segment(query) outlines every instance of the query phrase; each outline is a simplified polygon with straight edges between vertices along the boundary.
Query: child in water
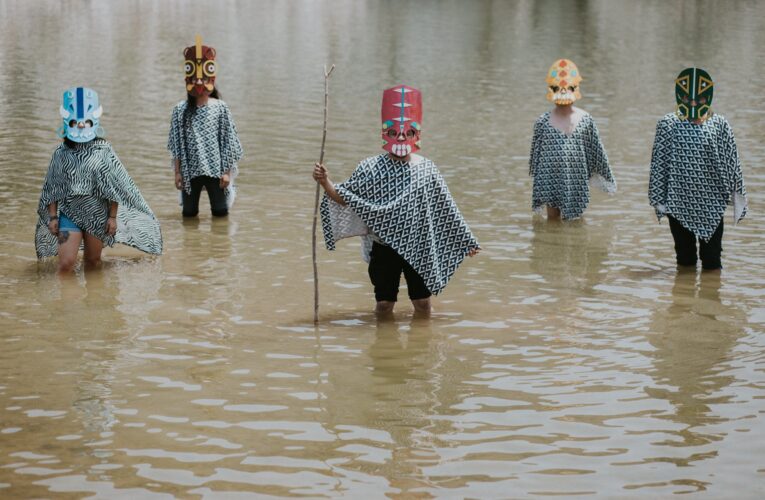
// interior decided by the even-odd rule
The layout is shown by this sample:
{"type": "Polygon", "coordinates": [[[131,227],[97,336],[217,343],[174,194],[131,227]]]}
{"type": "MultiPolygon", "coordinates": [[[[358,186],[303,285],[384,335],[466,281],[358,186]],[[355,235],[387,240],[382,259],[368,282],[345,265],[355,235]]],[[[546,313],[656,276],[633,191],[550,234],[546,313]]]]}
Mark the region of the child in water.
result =
{"type": "Polygon", "coordinates": [[[59,255],[59,272],[68,273],[75,267],[80,246],[84,245],[84,259],[87,267],[99,265],[103,246],[112,246],[115,242],[125,244],[151,254],[162,254],[162,241],[159,223],[109,143],[102,138],[103,130],[99,124],[102,111],[97,92],[87,87],[75,87],[64,92],[60,113],[63,119],[60,135],[64,141],[54,151],[40,196],[35,243],[38,259],[59,255]]]}
{"type": "Polygon", "coordinates": [[[612,193],[616,192],[616,184],[596,125],[591,115],[572,104],[581,98],[579,87],[582,78],[575,64],[568,59],[560,59],[550,67],[546,81],[548,86],[547,99],[555,104],[554,108],[540,116],[535,123],[530,154],[529,173],[533,178],[532,209],[538,213],[546,206],[548,219],[575,219],[581,217],[589,202],[589,182],[594,183],[605,192],[612,193]]]}
{"type": "Polygon", "coordinates": [[[325,240],[328,250],[334,250],[336,240],[351,236],[364,235],[364,255],[375,294],[377,314],[390,314],[397,300],[401,273],[405,277],[410,300],[418,314],[429,314],[431,309],[431,295],[441,292],[464,258],[478,253],[480,248],[451,195],[436,165],[430,160],[415,153],[419,150],[422,121],[422,106],[420,90],[403,85],[384,90],[381,113],[383,148],[386,152],[361,161],[349,180],[336,185],[330,180],[328,170],[318,163],[313,170],[313,178],[322,185],[326,193],[322,201],[321,210],[325,240]]]}
{"type": "Polygon", "coordinates": [[[184,49],[187,99],[176,105],[172,112],[168,144],[174,169],[176,189],[181,190],[182,213],[184,217],[197,217],[199,209],[199,201],[202,189],[207,191],[212,215],[216,217],[227,216],[236,195],[234,180],[238,172],[237,162],[241,159],[243,152],[229,107],[220,98],[220,93],[215,86],[216,68],[214,48],[202,45],[201,37],[197,36],[195,45],[184,49]]]}
{"type": "Polygon", "coordinates": [[[676,111],[661,118],[657,125],[651,163],[649,187],[649,202],[654,207],[658,220],[666,214],[674,241],[677,265],[695,267],[700,254],[703,270],[718,270],[722,268],[721,260],[724,211],[731,202],[734,207],[734,223],[738,223],[746,214],[747,200],[741,164],[732,128],[724,117],[711,111],[714,84],[709,74],[701,68],[686,68],[675,79],[676,111]]]}

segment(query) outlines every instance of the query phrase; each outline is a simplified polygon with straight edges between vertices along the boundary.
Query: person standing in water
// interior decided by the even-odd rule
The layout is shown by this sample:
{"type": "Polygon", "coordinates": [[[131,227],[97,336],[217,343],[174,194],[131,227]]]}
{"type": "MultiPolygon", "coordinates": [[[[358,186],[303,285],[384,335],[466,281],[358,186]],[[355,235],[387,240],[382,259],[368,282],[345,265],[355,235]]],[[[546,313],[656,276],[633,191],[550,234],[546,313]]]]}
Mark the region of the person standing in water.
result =
{"type": "Polygon", "coordinates": [[[87,87],[73,87],[64,92],[60,112],[63,122],[59,134],[64,140],[54,151],[43,186],[38,206],[38,220],[35,239],[37,258],[59,256],[58,268],[61,273],[71,272],[76,265],[80,246],[84,246],[84,259],[87,267],[94,267],[101,263],[102,247],[121,243],[151,254],[162,254],[162,240],[159,223],[109,143],[103,139],[104,132],[99,122],[103,111],[97,92],[87,87]]]}
{"type": "Polygon", "coordinates": [[[377,314],[390,314],[396,303],[402,271],[407,283],[408,294],[417,314],[429,314],[431,310],[431,296],[442,291],[464,258],[478,253],[480,248],[451,195],[436,165],[430,160],[415,153],[419,150],[422,121],[422,100],[420,91],[403,84],[383,91],[381,116],[384,153],[362,160],[348,180],[336,185],[331,181],[325,165],[316,164],[312,176],[326,190],[320,210],[327,249],[334,250],[336,241],[349,236],[363,235],[363,253],[374,289],[377,314]]]}
{"type": "Polygon", "coordinates": [[[560,59],[550,67],[546,80],[548,86],[547,99],[555,104],[554,108],[539,117],[534,126],[529,165],[529,172],[533,179],[532,200],[532,209],[539,214],[546,205],[548,219],[575,219],[581,217],[590,200],[589,184],[593,183],[607,193],[616,193],[616,183],[610,168],[607,155],[599,136],[598,129],[590,114],[572,104],[581,98],[579,86],[582,78],[575,64],[568,59],[560,59]]]}
{"type": "Polygon", "coordinates": [[[725,117],[712,111],[711,107],[714,90],[714,84],[709,74],[701,68],[686,68],[675,79],[676,111],[666,115],[658,121],[652,155],[648,195],[659,221],[666,214],[674,241],[677,265],[695,267],[700,256],[703,270],[718,270],[722,268],[721,260],[724,213],[728,204],[734,204],[733,223],[737,223],[746,215],[747,201],[741,163],[732,129],[725,117]]]}
{"type": "Polygon", "coordinates": [[[214,48],[202,44],[201,37],[197,35],[195,45],[184,49],[187,99],[177,104],[172,112],[168,144],[174,170],[176,189],[181,191],[182,214],[185,218],[198,216],[200,195],[203,189],[207,191],[213,217],[226,217],[236,197],[234,181],[238,173],[238,163],[243,153],[231,112],[215,86],[217,66],[215,60],[216,52],[214,48]]]}

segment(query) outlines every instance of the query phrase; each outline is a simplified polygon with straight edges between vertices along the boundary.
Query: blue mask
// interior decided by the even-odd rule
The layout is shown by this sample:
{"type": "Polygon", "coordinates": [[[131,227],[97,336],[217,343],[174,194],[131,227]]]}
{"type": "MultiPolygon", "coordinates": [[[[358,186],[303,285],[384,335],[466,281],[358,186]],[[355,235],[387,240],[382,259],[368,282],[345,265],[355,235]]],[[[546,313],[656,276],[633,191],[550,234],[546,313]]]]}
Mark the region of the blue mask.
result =
{"type": "Polygon", "coordinates": [[[65,91],[63,95],[63,103],[60,109],[60,113],[64,123],[59,130],[60,137],[66,137],[75,142],[84,143],[104,134],[103,128],[98,123],[103,110],[99,103],[98,95],[93,89],[82,87],[75,87],[65,91]]]}

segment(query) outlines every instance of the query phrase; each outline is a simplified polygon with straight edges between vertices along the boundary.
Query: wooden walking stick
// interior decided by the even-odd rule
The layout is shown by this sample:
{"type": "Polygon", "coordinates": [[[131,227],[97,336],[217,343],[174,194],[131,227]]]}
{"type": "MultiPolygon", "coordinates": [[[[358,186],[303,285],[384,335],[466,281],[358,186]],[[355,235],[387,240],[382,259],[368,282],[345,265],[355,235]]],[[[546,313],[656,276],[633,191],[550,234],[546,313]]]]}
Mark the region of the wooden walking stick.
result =
{"type": "MultiPolygon", "coordinates": [[[[318,282],[316,234],[320,195],[320,186],[317,181],[315,195],[315,204],[313,217],[312,240],[313,273],[314,279],[314,324],[318,324],[319,295],[318,282]]],[[[334,63],[328,71],[326,65],[324,67],[325,88],[324,99],[324,110],[323,131],[319,164],[323,164],[327,131],[327,120],[329,96],[328,80],[335,67],[334,63]]]]}

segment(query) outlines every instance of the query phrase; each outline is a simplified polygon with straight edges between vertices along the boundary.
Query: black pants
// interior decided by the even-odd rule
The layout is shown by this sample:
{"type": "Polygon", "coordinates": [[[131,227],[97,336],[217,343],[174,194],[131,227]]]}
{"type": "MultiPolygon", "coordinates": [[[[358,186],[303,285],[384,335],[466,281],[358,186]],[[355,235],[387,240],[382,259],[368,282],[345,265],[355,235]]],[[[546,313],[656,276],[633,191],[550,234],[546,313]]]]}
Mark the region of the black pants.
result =
{"type": "MultiPolygon", "coordinates": [[[[674,239],[674,243],[677,259],[677,264],[681,266],[695,266],[697,262],[697,246],[696,248],[697,237],[690,231],[684,227],[675,219],[671,216],[668,216],[670,228],[674,239]]],[[[722,239],[724,226],[722,218],[715,231],[708,241],[698,239],[699,243],[699,248],[698,252],[702,262],[702,268],[707,270],[720,269],[721,267],[722,239]]]]}
{"type": "Polygon", "coordinates": [[[220,186],[220,179],[207,176],[199,176],[190,180],[191,194],[188,194],[184,189],[182,192],[183,217],[193,217],[198,216],[200,195],[203,188],[207,191],[213,217],[214,216],[224,216],[228,215],[228,211],[225,192],[220,186]]]}
{"type": "Polygon", "coordinates": [[[406,280],[409,298],[413,300],[428,298],[431,294],[420,275],[399,255],[389,246],[379,244],[375,242],[371,251],[368,272],[374,288],[376,301],[396,302],[398,293],[402,271],[406,280]]]}

